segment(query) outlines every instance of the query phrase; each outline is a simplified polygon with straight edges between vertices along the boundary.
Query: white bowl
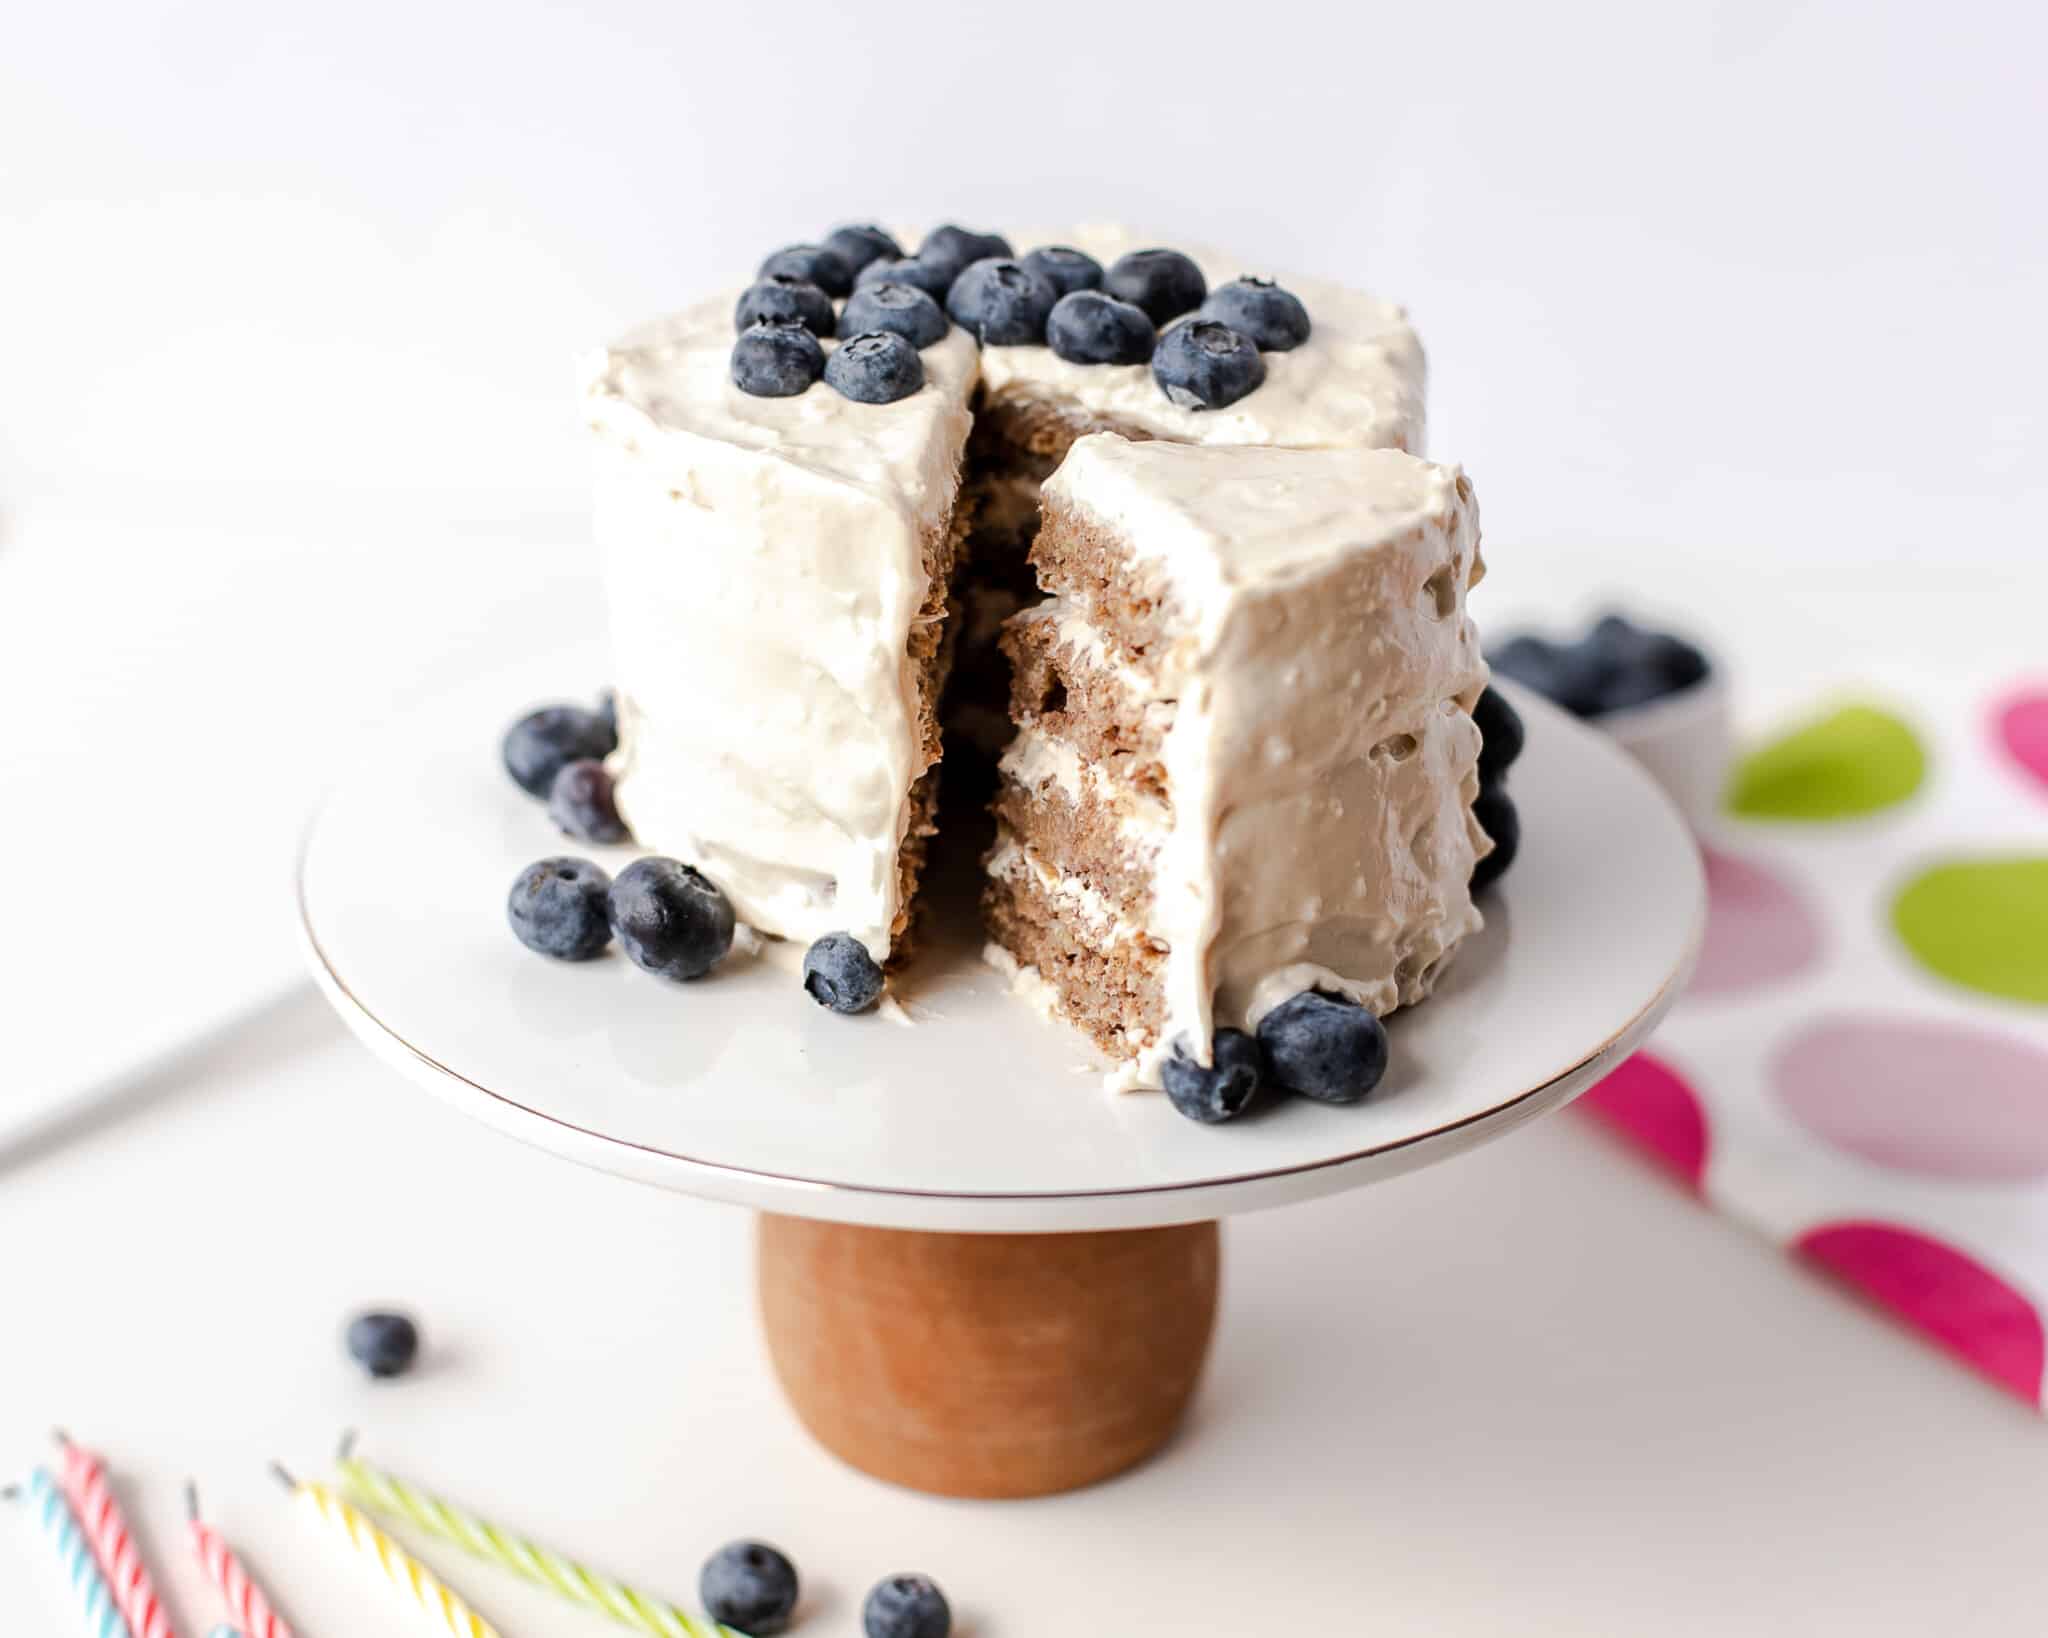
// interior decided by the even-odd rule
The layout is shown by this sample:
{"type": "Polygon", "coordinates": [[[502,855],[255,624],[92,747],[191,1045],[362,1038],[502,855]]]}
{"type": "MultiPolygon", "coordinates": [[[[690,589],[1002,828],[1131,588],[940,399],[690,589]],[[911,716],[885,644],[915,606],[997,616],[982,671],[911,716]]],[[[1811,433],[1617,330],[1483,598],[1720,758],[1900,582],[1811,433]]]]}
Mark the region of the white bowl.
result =
{"type": "Polygon", "coordinates": [[[1696,832],[1704,830],[1721,808],[1733,754],[1730,694],[1722,661],[1709,653],[1707,676],[1674,694],[1583,720],[1607,735],[1638,761],[1667,793],[1696,832]]]}

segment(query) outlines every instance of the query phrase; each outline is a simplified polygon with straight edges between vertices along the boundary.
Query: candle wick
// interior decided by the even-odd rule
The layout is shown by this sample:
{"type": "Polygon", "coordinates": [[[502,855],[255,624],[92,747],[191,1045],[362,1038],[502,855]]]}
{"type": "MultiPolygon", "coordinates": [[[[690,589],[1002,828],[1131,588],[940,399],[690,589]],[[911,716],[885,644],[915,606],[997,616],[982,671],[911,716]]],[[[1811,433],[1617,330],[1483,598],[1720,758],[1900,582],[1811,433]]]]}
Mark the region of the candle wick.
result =
{"type": "Polygon", "coordinates": [[[344,1429],[339,1441],[335,1459],[337,1463],[345,1463],[351,1460],[357,1439],[357,1430],[353,1428],[344,1429]]]}
{"type": "Polygon", "coordinates": [[[19,1484],[11,1482],[0,1488],[0,1497],[12,1501],[20,1499],[22,1492],[19,1484]]]}
{"type": "Polygon", "coordinates": [[[280,1462],[273,1461],[269,1464],[271,1473],[288,1489],[294,1490],[298,1489],[298,1483],[291,1474],[280,1462]]]}
{"type": "Polygon", "coordinates": [[[62,1427],[52,1428],[52,1435],[56,1443],[67,1450],[72,1449],[72,1439],[62,1427]]]}
{"type": "Polygon", "coordinates": [[[188,1481],[185,1487],[185,1496],[188,1518],[195,1523],[199,1520],[200,1514],[199,1499],[195,1482],[188,1481]]]}

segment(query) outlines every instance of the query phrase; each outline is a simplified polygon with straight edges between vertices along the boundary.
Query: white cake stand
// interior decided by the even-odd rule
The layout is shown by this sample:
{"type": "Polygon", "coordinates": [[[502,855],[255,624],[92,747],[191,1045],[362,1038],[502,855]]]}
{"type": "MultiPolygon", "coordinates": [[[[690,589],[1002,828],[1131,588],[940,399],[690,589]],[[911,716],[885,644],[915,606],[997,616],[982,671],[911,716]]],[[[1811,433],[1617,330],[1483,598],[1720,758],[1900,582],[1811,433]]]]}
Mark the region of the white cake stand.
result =
{"type": "Polygon", "coordinates": [[[654,980],[617,955],[582,965],[553,964],[521,948],[505,924],[504,896],[520,867],[550,853],[586,852],[616,869],[632,854],[565,843],[500,769],[497,748],[505,724],[533,701],[592,693],[603,662],[595,651],[529,663],[432,702],[387,728],[328,796],[308,828],[297,888],[313,973],[348,1024],[372,1049],[420,1084],[501,1131],[603,1171],[759,1210],[763,1316],[777,1370],[801,1418],[827,1446],[864,1470],[922,1489],[972,1497],[1042,1494],[1103,1478],[1153,1451],[1173,1429],[1205,1357],[1215,1305],[1219,1218],[1352,1188],[1453,1156],[1565,1103],[1625,1057],[1664,1013],[1690,972],[1704,920],[1704,883],[1694,843],[1667,800],[1623,753],[1541,702],[1517,693],[1529,744],[1511,779],[1524,830],[1520,858],[1431,1001],[1392,1019],[1393,1068],[1371,1100],[1348,1109],[1290,1099],[1219,1129],[1183,1121],[1160,1095],[1110,1095],[1082,1038],[1025,1006],[979,958],[970,856],[940,866],[938,929],[897,989],[902,1013],[844,1019],[809,1002],[787,946],[737,952],[710,978],[685,986],[654,980]]]}

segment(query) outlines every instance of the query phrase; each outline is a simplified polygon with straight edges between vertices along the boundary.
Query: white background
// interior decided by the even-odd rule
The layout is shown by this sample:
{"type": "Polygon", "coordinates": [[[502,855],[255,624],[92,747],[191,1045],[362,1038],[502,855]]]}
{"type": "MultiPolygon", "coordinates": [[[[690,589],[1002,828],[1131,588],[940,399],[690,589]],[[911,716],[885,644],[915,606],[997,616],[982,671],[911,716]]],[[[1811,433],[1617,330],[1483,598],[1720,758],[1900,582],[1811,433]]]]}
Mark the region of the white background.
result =
{"type": "MultiPolygon", "coordinates": [[[[1481,618],[1563,617],[1613,593],[1711,632],[1756,719],[1818,678],[1897,658],[1952,671],[2048,660],[2048,511],[2038,406],[2048,359],[2042,12],[2016,5],[1173,7],[351,5],[318,9],[215,3],[50,7],[0,25],[0,826],[9,865],[0,924],[0,1121],[291,978],[285,886],[295,827],[340,739],[419,691],[595,626],[571,360],[593,342],[848,216],[990,223],[1112,215],[1376,288],[1409,303],[1432,357],[1432,451],[1473,471],[1493,565],[1481,618]]],[[[267,1455],[314,1463],[341,1420],[364,1420],[377,1452],[682,1594],[704,1549],[742,1528],[779,1536],[836,1591],[807,1631],[852,1632],[850,1599],[882,1570],[922,1562],[973,1606],[978,1637],[1216,1625],[1458,1632],[2023,1631],[2048,1598],[2039,1534],[2048,1452],[2037,1423],[1619,1161],[1571,1116],[1432,1176],[1239,1225],[1224,1339],[1191,1436],[1148,1472],[1088,1496],[1026,1507],[968,1508],[882,1493],[817,1456],[777,1409],[747,1323],[741,1217],[573,1173],[428,1109],[306,1003],[187,1070],[174,1097],[0,1171],[0,1471],[18,1471],[65,1418],[135,1472],[169,1558],[175,1481],[194,1469],[314,1633],[383,1630],[264,1489],[267,1455]],[[371,1400],[338,1363],[331,1332],[351,1305],[381,1293],[417,1304],[445,1346],[428,1376],[371,1400]]],[[[61,1632],[66,1617],[25,1529],[0,1528],[0,1629],[61,1632]]],[[[472,1575],[509,1634],[595,1631],[472,1575]]]]}

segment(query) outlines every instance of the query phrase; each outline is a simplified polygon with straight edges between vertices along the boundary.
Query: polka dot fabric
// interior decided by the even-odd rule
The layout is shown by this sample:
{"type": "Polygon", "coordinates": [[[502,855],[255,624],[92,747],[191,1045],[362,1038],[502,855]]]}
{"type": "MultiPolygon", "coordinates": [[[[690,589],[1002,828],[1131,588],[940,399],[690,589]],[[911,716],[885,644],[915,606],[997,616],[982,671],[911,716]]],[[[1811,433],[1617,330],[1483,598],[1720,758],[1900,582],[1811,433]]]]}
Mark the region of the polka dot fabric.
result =
{"type": "Polygon", "coordinates": [[[2035,677],[1963,692],[1920,688],[1826,699],[1738,765],[1725,818],[1704,841],[1710,921],[1697,977],[1653,1043],[1586,1095],[1584,1106],[1716,1208],[1758,1230],[2037,1409],[2048,1409],[2048,892],[2048,684],[2035,677]]]}

